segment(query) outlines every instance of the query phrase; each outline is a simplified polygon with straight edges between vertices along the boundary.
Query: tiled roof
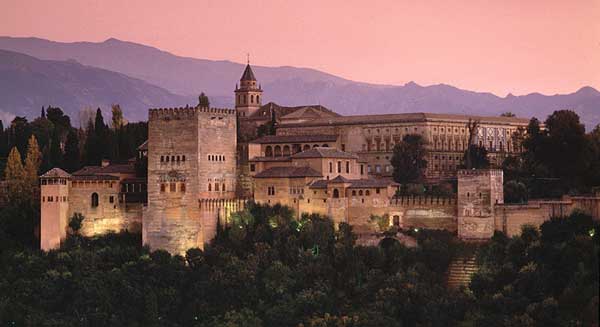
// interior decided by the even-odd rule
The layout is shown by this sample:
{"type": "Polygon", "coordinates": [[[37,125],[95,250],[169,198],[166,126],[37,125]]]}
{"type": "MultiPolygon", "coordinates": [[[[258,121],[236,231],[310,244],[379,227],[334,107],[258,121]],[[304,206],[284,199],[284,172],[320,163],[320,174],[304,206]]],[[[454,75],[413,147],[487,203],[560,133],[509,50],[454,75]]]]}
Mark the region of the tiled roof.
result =
{"type": "Polygon", "coordinates": [[[310,177],[322,177],[321,173],[309,167],[272,167],[261,172],[256,175],[255,178],[287,178],[310,177]]]}
{"type": "Polygon", "coordinates": [[[248,160],[251,162],[287,162],[291,161],[291,158],[288,156],[284,156],[280,157],[254,157],[248,160]]]}
{"type": "Polygon", "coordinates": [[[277,118],[299,118],[294,116],[287,116],[299,111],[298,115],[304,113],[310,108],[312,112],[315,112],[323,118],[328,117],[340,117],[340,115],[321,105],[308,105],[289,107],[285,106],[281,106],[273,102],[270,102],[260,107],[255,113],[245,119],[255,119],[262,120],[266,119],[270,120],[273,112],[277,118]]]}
{"type": "Polygon", "coordinates": [[[59,168],[53,168],[51,169],[39,177],[44,178],[67,178],[71,177],[71,175],[63,170],[59,168]]]}
{"type": "Polygon", "coordinates": [[[306,158],[335,158],[354,159],[358,159],[358,156],[352,153],[344,152],[334,148],[324,147],[318,147],[291,155],[293,159],[306,158]]]}
{"type": "Polygon", "coordinates": [[[283,143],[298,143],[321,142],[334,142],[338,139],[336,135],[269,135],[258,138],[250,143],[266,144],[283,143]]]}
{"type": "Polygon", "coordinates": [[[105,167],[99,166],[86,166],[79,170],[73,173],[73,175],[86,175],[109,174],[135,174],[135,166],[131,164],[111,164],[105,167]]]}
{"type": "Polygon", "coordinates": [[[96,174],[94,175],[74,175],[70,178],[73,180],[119,180],[119,177],[118,177],[111,175],[96,174]]]}
{"type": "Polygon", "coordinates": [[[470,119],[478,120],[482,123],[518,124],[519,125],[528,124],[529,120],[524,118],[510,117],[490,117],[470,115],[447,114],[427,113],[403,113],[399,114],[388,114],[366,115],[344,116],[324,118],[319,118],[304,122],[298,123],[294,122],[286,123],[284,120],[279,127],[294,126],[319,126],[342,125],[366,124],[385,123],[410,122],[425,122],[432,121],[455,122],[466,122],[470,119]]]}
{"type": "Polygon", "coordinates": [[[138,145],[137,150],[141,150],[140,151],[144,150],[148,150],[148,140],[147,140],[139,146],[138,145]]]}
{"type": "Polygon", "coordinates": [[[309,186],[310,188],[321,189],[327,188],[327,185],[331,183],[333,184],[338,183],[348,183],[350,184],[349,188],[382,188],[390,186],[396,186],[400,184],[388,179],[348,179],[341,176],[337,176],[337,177],[331,180],[322,180],[324,179],[313,181],[309,186]]]}
{"type": "Polygon", "coordinates": [[[256,79],[249,63],[247,65],[240,80],[241,81],[256,81],[256,79]]]}

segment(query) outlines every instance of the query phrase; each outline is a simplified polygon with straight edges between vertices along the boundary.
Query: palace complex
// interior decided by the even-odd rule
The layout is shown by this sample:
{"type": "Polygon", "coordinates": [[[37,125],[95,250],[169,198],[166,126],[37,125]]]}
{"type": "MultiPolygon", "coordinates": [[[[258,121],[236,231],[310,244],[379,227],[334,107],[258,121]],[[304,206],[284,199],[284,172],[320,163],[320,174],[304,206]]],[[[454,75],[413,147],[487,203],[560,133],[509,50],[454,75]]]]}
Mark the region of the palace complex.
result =
{"type": "Polygon", "coordinates": [[[121,164],[103,162],[101,166],[84,168],[71,174],[55,167],[41,176],[41,249],[48,250],[58,247],[67,234],[68,220],[77,212],[84,216],[81,234],[90,236],[124,229],[142,232],[143,243],[153,248],[180,254],[192,247],[202,247],[215,236],[218,223],[226,224],[231,214],[244,208],[247,201],[252,199],[259,203],[288,205],[299,215],[306,213],[318,213],[328,216],[337,224],[343,222],[351,224],[359,234],[373,233],[372,215],[387,217],[390,225],[406,228],[435,228],[455,231],[463,239],[488,239],[496,229],[514,235],[524,223],[538,225],[550,217],[567,215],[575,209],[584,210],[597,219],[600,215],[600,197],[566,197],[560,200],[532,201],[525,205],[508,205],[503,203],[503,172],[497,169],[475,170],[459,170],[468,142],[486,147],[493,167],[499,167],[504,157],[520,153],[519,136],[529,119],[509,117],[482,117],[462,115],[420,113],[350,116],[342,116],[320,105],[286,107],[270,102],[263,105],[263,91],[248,64],[235,91],[235,109],[200,107],[150,109],[148,117],[148,140],[138,148],[138,157],[121,164]],[[399,185],[393,181],[390,160],[394,146],[407,134],[420,134],[427,144],[427,166],[425,176],[428,183],[456,182],[457,195],[446,197],[396,196],[399,185]],[[476,133],[470,134],[469,123],[478,121],[476,133]],[[139,171],[140,163],[147,161],[147,171],[139,171]]]}

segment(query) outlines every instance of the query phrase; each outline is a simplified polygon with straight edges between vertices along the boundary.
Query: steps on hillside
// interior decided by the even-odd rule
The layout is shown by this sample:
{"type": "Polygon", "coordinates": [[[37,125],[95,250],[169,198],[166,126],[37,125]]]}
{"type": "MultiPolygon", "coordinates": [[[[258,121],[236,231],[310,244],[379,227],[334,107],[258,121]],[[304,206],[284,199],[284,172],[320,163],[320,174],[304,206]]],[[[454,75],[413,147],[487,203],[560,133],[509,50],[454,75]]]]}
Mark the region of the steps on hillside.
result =
{"type": "Polygon", "coordinates": [[[472,276],[479,269],[475,261],[475,254],[470,256],[459,257],[455,259],[450,263],[447,274],[447,285],[449,288],[456,289],[460,288],[462,286],[468,287],[472,276]]]}

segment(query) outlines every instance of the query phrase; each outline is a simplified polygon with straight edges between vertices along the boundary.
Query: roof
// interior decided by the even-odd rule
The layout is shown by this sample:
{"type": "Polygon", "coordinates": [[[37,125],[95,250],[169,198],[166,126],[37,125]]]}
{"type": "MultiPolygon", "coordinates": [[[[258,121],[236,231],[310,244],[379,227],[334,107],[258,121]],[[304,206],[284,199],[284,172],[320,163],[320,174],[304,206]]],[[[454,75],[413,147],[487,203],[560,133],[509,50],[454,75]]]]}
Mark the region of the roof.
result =
{"type": "Polygon", "coordinates": [[[249,160],[249,161],[254,162],[290,162],[291,160],[292,159],[288,156],[274,157],[263,156],[265,157],[262,156],[258,157],[254,157],[250,159],[249,160]]]}
{"type": "Polygon", "coordinates": [[[289,178],[312,177],[322,177],[321,173],[309,167],[273,167],[265,170],[257,174],[254,178],[289,178]]]}
{"type": "Polygon", "coordinates": [[[337,177],[331,180],[322,180],[324,179],[313,181],[308,187],[316,189],[321,189],[327,188],[328,184],[345,183],[350,184],[348,188],[382,188],[390,186],[396,186],[400,184],[388,179],[348,179],[338,175],[337,177]]]}
{"type": "Polygon", "coordinates": [[[273,143],[299,143],[322,142],[334,142],[338,139],[336,135],[266,135],[268,136],[263,136],[251,142],[252,143],[266,144],[273,143]]]}
{"type": "Polygon", "coordinates": [[[470,115],[447,114],[427,113],[401,113],[399,114],[356,115],[354,116],[341,116],[325,118],[319,118],[304,122],[282,122],[280,127],[292,126],[319,126],[342,125],[364,124],[385,123],[412,122],[427,122],[432,121],[455,122],[466,122],[470,119],[478,120],[482,123],[493,123],[526,125],[530,122],[527,118],[507,117],[502,117],[498,116],[490,117],[470,115]]]}
{"type": "Polygon", "coordinates": [[[108,175],[98,174],[96,175],[73,175],[71,179],[74,180],[119,180],[119,177],[114,176],[112,175],[108,175]]]}
{"type": "Polygon", "coordinates": [[[48,171],[40,176],[40,178],[70,178],[71,176],[70,174],[63,170],[59,168],[53,168],[48,171]]]}
{"type": "Polygon", "coordinates": [[[256,81],[256,79],[249,63],[248,63],[246,67],[240,80],[241,81],[256,81]]]}
{"type": "MultiPolygon", "coordinates": [[[[322,118],[333,117],[339,117],[340,115],[321,105],[306,105],[289,107],[285,106],[281,106],[273,102],[270,102],[260,107],[256,112],[245,118],[252,120],[258,120],[271,119],[273,112],[277,118],[290,118],[294,119],[301,118],[303,114],[307,116],[310,108],[310,115],[314,117],[315,114],[322,118]],[[287,115],[300,111],[298,114],[290,116],[287,115]]],[[[304,118],[313,118],[304,116],[304,118]]]]}
{"type": "Polygon", "coordinates": [[[147,140],[141,144],[141,145],[137,147],[137,150],[142,150],[140,151],[147,150],[148,150],[148,140],[147,140]]]}
{"type": "Polygon", "coordinates": [[[324,147],[316,147],[309,150],[297,153],[291,156],[293,159],[312,158],[333,158],[354,159],[358,159],[357,155],[339,150],[334,148],[324,147]]]}

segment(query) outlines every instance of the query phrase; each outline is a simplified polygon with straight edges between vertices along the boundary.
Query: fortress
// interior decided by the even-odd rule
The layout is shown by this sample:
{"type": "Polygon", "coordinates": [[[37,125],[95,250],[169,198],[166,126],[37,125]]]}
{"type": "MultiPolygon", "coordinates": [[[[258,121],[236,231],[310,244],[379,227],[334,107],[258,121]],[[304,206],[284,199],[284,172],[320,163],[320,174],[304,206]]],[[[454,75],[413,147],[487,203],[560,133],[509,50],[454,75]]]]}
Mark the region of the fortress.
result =
{"type": "Polygon", "coordinates": [[[405,228],[435,228],[455,231],[463,239],[489,239],[497,229],[514,236],[523,224],[539,225],[552,216],[564,216],[576,209],[583,210],[596,218],[600,217],[600,197],[568,197],[558,200],[531,201],[525,205],[508,205],[503,203],[503,172],[497,169],[477,170],[459,170],[463,155],[469,144],[469,121],[479,121],[473,142],[487,148],[492,165],[499,166],[506,156],[515,155],[521,151],[519,135],[529,120],[512,117],[489,117],[420,113],[353,116],[342,116],[320,105],[285,107],[271,102],[263,105],[263,91],[248,63],[235,90],[235,109],[197,107],[149,109],[148,140],[138,148],[138,156],[125,165],[103,162],[101,166],[85,167],[71,174],[55,167],[41,176],[41,249],[46,250],[57,248],[66,237],[69,219],[76,213],[84,214],[81,234],[91,236],[113,231],[126,230],[142,233],[143,243],[154,249],[164,249],[180,255],[193,246],[201,248],[215,236],[218,223],[227,224],[230,214],[243,209],[247,200],[252,199],[259,203],[288,205],[298,214],[317,213],[328,216],[337,224],[344,222],[351,224],[359,234],[373,233],[372,215],[387,217],[389,224],[405,228]],[[392,171],[390,161],[393,147],[407,134],[420,134],[427,143],[427,162],[426,179],[430,182],[457,181],[457,194],[451,197],[395,196],[399,185],[391,180],[392,171]],[[147,175],[135,170],[135,163],[147,160],[147,175]]]}

